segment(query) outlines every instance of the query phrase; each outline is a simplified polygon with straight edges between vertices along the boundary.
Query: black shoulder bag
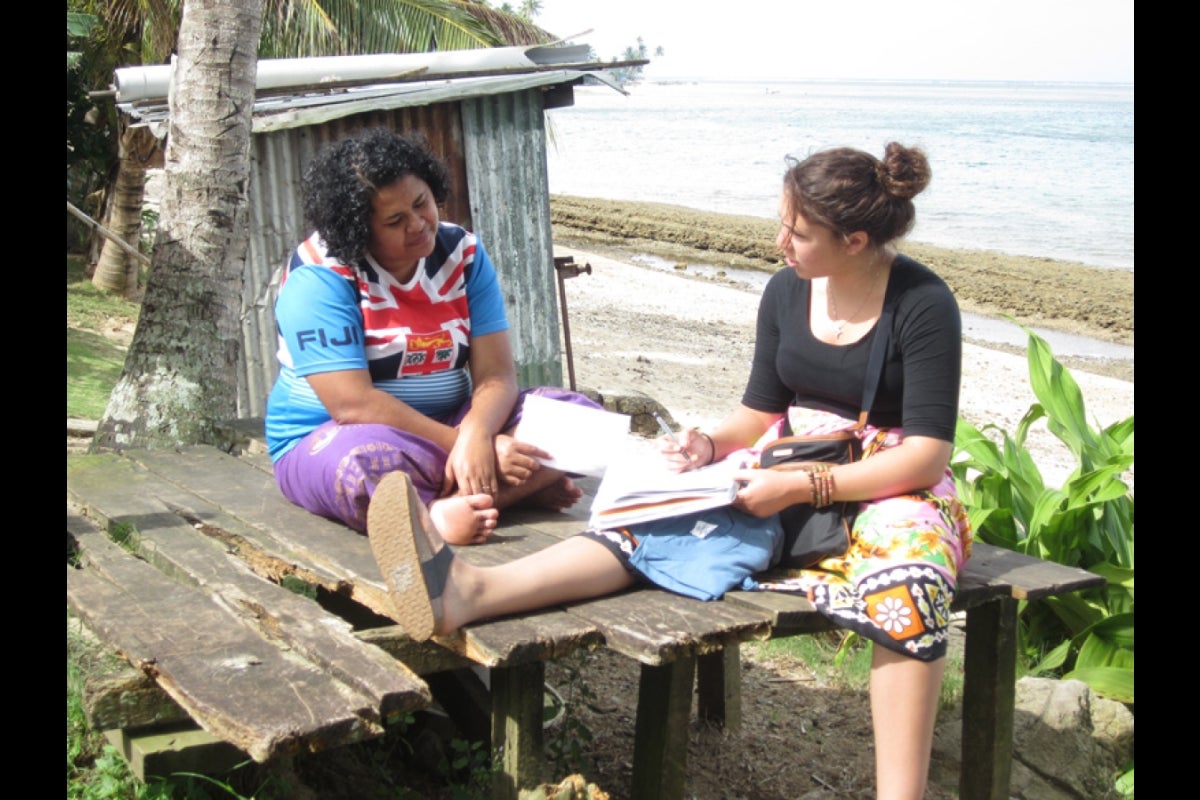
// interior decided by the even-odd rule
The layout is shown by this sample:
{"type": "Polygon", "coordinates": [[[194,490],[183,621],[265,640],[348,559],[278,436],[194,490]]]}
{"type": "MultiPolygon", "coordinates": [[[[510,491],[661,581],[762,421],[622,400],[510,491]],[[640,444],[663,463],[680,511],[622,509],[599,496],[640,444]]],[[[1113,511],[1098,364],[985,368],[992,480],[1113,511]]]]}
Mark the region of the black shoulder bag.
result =
{"type": "Polygon", "coordinates": [[[782,557],[779,566],[790,568],[807,568],[826,558],[843,555],[847,552],[858,507],[858,502],[830,502],[828,496],[833,486],[827,472],[832,465],[849,463],[861,459],[861,441],[857,433],[865,426],[881,377],[892,325],[892,309],[886,300],[876,327],[876,335],[868,361],[861,411],[856,425],[850,429],[819,436],[785,436],[771,443],[761,452],[760,463],[761,468],[806,471],[811,483],[814,502],[797,504],[784,509],[780,515],[785,537],[782,557]]]}

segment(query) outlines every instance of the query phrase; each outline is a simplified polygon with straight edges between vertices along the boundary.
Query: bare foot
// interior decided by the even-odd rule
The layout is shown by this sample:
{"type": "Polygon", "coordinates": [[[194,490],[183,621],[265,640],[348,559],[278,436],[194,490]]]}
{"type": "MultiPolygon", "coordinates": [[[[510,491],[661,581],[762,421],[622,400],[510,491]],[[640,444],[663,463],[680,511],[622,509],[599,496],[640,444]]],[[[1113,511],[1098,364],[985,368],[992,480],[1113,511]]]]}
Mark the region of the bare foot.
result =
{"type": "Polygon", "coordinates": [[[472,494],[441,498],[433,501],[429,507],[430,516],[439,533],[446,542],[457,545],[479,544],[485,541],[494,531],[498,523],[499,511],[495,508],[493,498],[487,494],[472,494]]]}
{"type": "Polygon", "coordinates": [[[583,491],[575,486],[569,477],[565,475],[547,486],[532,493],[522,502],[527,505],[560,511],[571,507],[582,497],[583,491]]]}

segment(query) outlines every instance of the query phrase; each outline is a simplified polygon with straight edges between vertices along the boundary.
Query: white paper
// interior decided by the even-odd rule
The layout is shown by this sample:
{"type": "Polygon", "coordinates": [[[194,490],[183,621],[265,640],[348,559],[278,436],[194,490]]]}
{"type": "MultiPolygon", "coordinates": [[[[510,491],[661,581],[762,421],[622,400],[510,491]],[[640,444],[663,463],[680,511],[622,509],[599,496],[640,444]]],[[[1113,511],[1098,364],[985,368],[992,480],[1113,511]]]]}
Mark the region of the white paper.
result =
{"type": "Polygon", "coordinates": [[[545,465],[565,472],[602,478],[608,465],[621,450],[624,441],[630,437],[631,416],[529,394],[524,401],[521,420],[515,434],[517,440],[533,444],[551,455],[551,459],[538,459],[545,465]]]}
{"type": "Polygon", "coordinates": [[[641,447],[627,447],[612,463],[597,491],[591,509],[590,526],[600,528],[625,525],[689,513],[730,504],[736,495],[737,484],[732,475],[741,465],[726,461],[684,472],[674,472],[668,466],[660,453],[641,447]]]}

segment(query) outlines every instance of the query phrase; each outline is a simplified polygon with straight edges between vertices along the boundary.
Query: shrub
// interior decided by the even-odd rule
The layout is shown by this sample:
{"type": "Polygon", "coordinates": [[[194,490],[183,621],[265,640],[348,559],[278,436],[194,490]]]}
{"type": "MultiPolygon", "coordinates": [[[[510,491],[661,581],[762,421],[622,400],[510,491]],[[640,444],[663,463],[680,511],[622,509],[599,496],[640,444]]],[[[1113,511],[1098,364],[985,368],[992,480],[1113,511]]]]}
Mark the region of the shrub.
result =
{"type": "Polygon", "coordinates": [[[1083,396],[1070,373],[1055,359],[1047,343],[1025,327],[1028,338],[1028,358],[1031,386],[1036,398],[1012,434],[990,424],[979,429],[959,418],[952,467],[960,495],[980,540],[1051,561],[1083,568],[1107,578],[1106,587],[1022,604],[1019,632],[1022,650],[1033,674],[1045,673],[1085,681],[1098,695],[1133,704],[1134,558],[1134,495],[1123,479],[1133,464],[1134,420],[1132,415],[1101,430],[1088,425],[1083,396]],[[1031,424],[1045,418],[1048,430],[1069,448],[1079,463],[1060,490],[1047,486],[1024,445],[1031,424]]]}

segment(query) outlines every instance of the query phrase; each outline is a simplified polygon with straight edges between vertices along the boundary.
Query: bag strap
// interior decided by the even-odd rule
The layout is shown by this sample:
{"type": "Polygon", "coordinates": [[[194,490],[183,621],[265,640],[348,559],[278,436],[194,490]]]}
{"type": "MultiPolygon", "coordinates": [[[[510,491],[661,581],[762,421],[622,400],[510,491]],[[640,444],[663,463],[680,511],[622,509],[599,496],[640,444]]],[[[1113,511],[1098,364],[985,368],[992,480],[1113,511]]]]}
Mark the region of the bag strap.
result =
{"type": "Polygon", "coordinates": [[[888,341],[891,333],[893,312],[892,302],[885,293],[885,301],[876,325],[875,337],[867,364],[864,392],[857,428],[861,429],[865,427],[873,401],[881,379],[888,341]]]}
{"type": "MultiPolygon", "coordinates": [[[[860,413],[857,423],[851,430],[860,430],[864,428],[881,379],[886,352],[891,332],[894,313],[894,301],[885,291],[885,297],[883,306],[875,327],[875,337],[869,354],[860,413]]],[[[791,435],[790,424],[785,416],[783,435],[791,435]]]]}

